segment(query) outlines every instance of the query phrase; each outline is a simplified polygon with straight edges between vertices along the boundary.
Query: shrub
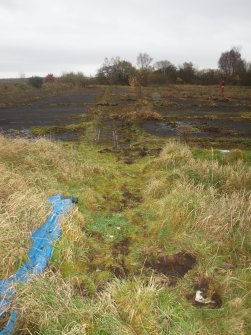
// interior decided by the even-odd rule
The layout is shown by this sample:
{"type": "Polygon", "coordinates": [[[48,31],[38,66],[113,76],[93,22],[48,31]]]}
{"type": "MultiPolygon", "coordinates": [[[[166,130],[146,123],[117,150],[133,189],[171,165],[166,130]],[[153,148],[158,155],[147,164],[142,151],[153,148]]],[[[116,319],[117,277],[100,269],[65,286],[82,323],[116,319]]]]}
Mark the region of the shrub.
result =
{"type": "Polygon", "coordinates": [[[44,82],[47,83],[51,83],[55,82],[55,78],[53,74],[49,73],[51,74],[49,74],[44,78],[44,82]]]}
{"type": "Polygon", "coordinates": [[[60,82],[69,87],[84,87],[87,85],[88,81],[88,80],[84,75],[82,72],[74,73],[75,72],[71,72],[69,73],[65,73],[59,78],[59,82],[60,82]]]}
{"type": "Polygon", "coordinates": [[[29,84],[34,87],[37,88],[41,88],[43,84],[43,78],[38,76],[34,76],[30,78],[29,79],[29,84]]]}

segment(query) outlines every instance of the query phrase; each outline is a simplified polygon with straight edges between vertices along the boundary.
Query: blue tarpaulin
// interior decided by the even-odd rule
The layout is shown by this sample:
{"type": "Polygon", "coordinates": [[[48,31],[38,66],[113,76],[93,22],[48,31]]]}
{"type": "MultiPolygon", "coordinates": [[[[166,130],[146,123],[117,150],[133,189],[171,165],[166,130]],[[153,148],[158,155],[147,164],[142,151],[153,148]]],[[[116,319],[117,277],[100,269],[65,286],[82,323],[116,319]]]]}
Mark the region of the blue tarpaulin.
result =
{"type": "MultiPolygon", "coordinates": [[[[15,274],[8,278],[0,281],[0,318],[4,316],[10,308],[11,303],[11,299],[14,293],[13,284],[17,282],[27,282],[32,276],[43,272],[52,254],[53,246],[53,242],[58,239],[61,234],[61,228],[59,220],[60,217],[69,212],[73,204],[77,202],[77,199],[73,197],[64,197],[60,194],[50,197],[49,200],[52,206],[52,210],[45,223],[32,234],[32,245],[28,253],[27,262],[19,268],[15,274]]],[[[13,310],[7,323],[4,329],[0,330],[0,335],[10,335],[14,330],[17,317],[17,311],[13,310]]]]}

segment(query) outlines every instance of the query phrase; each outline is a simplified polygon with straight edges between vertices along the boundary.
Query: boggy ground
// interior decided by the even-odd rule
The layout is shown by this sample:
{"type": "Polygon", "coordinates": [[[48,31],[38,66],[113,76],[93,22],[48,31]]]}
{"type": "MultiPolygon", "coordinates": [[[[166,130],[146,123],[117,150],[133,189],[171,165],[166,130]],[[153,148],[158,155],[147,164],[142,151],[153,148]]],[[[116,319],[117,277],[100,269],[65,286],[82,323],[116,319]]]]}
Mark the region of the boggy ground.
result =
{"type": "MultiPolygon", "coordinates": [[[[14,304],[20,310],[16,334],[86,334],[90,335],[201,334],[250,334],[250,190],[251,186],[250,163],[250,135],[243,130],[250,121],[250,89],[232,88],[222,98],[214,87],[171,86],[167,88],[145,88],[140,91],[133,88],[55,89],[45,88],[41,91],[26,91],[22,96],[23,102],[31,104],[33,112],[29,125],[32,135],[32,140],[0,138],[0,220],[1,224],[0,245],[0,278],[10,276],[26,258],[31,232],[43,223],[50,210],[47,200],[50,195],[59,192],[79,197],[78,207],[64,220],[62,237],[55,245],[52,259],[45,274],[18,288],[14,304]],[[75,142],[54,142],[34,137],[55,134],[60,138],[74,134],[75,142]],[[176,137],[180,142],[168,141],[170,134],[160,133],[162,128],[172,130],[172,137],[176,137]],[[37,122],[41,122],[41,109],[45,112],[48,123],[37,126],[37,122]],[[73,110],[71,118],[59,118],[59,123],[55,124],[56,115],[68,115],[73,110]],[[216,147],[236,149],[223,155],[216,147]],[[225,128],[226,122],[234,122],[233,129],[225,128]],[[220,122],[224,122],[224,128],[218,131],[214,127],[220,127],[220,122]],[[242,132],[237,133],[238,123],[242,132]]],[[[7,108],[17,108],[15,113],[26,113],[29,106],[19,109],[17,101],[10,101],[7,108]]],[[[19,122],[27,122],[23,114],[19,122]]],[[[2,318],[0,326],[7,321],[2,318]]]]}
{"type": "Polygon", "coordinates": [[[112,93],[107,90],[101,98],[98,104],[98,108],[93,108],[92,112],[106,120],[109,119],[115,129],[119,127],[123,124],[133,124],[147,133],[155,136],[164,137],[178,137],[201,146],[236,147],[243,147],[250,146],[251,128],[251,91],[247,88],[239,88],[231,87],[222,95],[217,91],[217,87],[187,86],[172,86],[164,88],[143,88],[140,92],[135,89],[124,89],[124,92],[112,93]]]}
{"type": "Polygon", "coordinates": [[[157,136],[161,139],[168,137],[177,137],[189,142],[205,147],[232,148],[245,148],[250,147],[251,130],[251,94],[250,88],[242,87],[226,87],[224,95],[220,94],[218,86],[172,85],[165,87],[138,88],[118,87],[67,88],[54,84],[45,86],[42,90],[31,89],[27,87],[10,87],[0,90],[0,127],[4,133],[14,137],[18,135],[29,137],[45,135],[58,139],[78,139],[84,137],[114,146],[124,146],[125,142],[135,135],[135,131],[157,136]]]}
{"type": "Polygon", "coordinates": [[[43,223],[50,210],[47,200],[49,195],[59,192],[79,197],[79,203],[63,223],[63,234],[54,247],[53,257],[45,274],[34,279],[29,283],[18,287],[14,305],[20,310],[16,334],[77,334],[100,335],[190,334],[211,335],[250,334],[250,199],[251,175],[247,152],[233,151],[225,156],[216,150],[204,150],[190,147],[177,142],[160,140],[152,136],[146,137],[132,125],[129,133],[126,146],[114,149],[105,142],[90,140],[88,136],[77,142],[52,142],[45,139],[32,140],[0,138],[0,220],[1,224],[0,245],[0,262],[1,278],[11,275],[24,260],[27,254],[31,232],[43,223]],[[202,298],[196,301],[198,293],[202,298]]]}
{"type": "MultiPolygon", "coordinates": [[[[14,135],[24,135],[31,134],[31,129],[35,127],[58,127],[67,125],[72,123],[72,116],[86,113],[86,106],[96,100],[96,96],[101,92],[97,89],[81,89],[57,90],[47,90],[49,89],[41,91],[37,89],[38,96],[34,95],[34,90],[25,92],[21,96],[16,93],[14,93],[16,100],[2,105],[0,109],[0,128],[5,134],[14,135]]],[[[8,102],[8,97],[5,98],[8,102]]]]}

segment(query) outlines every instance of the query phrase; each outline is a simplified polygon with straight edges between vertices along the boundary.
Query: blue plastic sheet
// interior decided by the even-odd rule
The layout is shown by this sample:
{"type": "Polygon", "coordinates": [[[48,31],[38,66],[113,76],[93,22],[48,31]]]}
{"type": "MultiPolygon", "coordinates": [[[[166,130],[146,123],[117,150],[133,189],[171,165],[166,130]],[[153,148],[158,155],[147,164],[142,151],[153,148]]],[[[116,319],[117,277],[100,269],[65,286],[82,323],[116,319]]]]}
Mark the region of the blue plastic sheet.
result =
{"type": "MultiPolygon", "coordinates": [[[[60,217],[69,212],[73,204],[77,202],[77,199],[73,197],[64,197],[60,194],[50,197],[49,200],[52,206],[52,210],[45,223],[32,234],[32,245],[29,250],[27,260],[24,265],[21,266],[14,275],[4,280],[0,280],[0,317],[6,314],[11,305],[11,299],[14,293],[13,284],[17,282],[27,282],[34,275],[42,273],[47,265],[48,262],[52,255],[53,247],[53,242],[58,239],[61,234],[60,217]]],[[[0,330],[0,335],[9,335],[13,332],[17,318],[17,311],[13,310],[7,323],[4,329],[0,330]]]]}

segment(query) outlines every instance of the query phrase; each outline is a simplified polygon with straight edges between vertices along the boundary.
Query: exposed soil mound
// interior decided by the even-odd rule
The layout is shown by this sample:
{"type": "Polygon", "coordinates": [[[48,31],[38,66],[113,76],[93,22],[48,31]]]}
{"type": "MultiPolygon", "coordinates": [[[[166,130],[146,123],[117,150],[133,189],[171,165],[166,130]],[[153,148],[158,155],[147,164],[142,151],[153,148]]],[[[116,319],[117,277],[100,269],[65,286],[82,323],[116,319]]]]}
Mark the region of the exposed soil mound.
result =
{"type": "Polygon", "coordinates": [[[120,263],[121,263],[120,266],[115,266],[115,265],[109,268],[109,271],[113,273],[116,276],[114,277],[121,278],[126,278],[128,276],[129,272],[125,265],[123,258],[120,263]]]}
{"type": "Polygon", "coordinates": [[[132,208],[136,206],[142,200],[140,196],[136,194],[131,193],[131,192],[126,189],[125,188],[122,194],[123,197],[121,201],[121,210],[125,209],[126,208],[132,208]]]}
{"type": "Polygon", "coordinates": [[[151,259],[146,262],[146,267],[149,267],[160,273],[161,273],[167,276],[182,278],[185,274],[195,266],[196,262],[196,257],[191,254],[183,251],[171,256],[161,256],[156,259],[151,259]]]}
{"type": "Polygon", "coordinates": [[[127,237],[126,238],[119,242],[113,244],[113,248],[112,252],[114,257],[117,258],[119,254],[124,255],[122,256],[127,256],[129,253],[129,248],[131,244],[131,239],[127,237]]]}

